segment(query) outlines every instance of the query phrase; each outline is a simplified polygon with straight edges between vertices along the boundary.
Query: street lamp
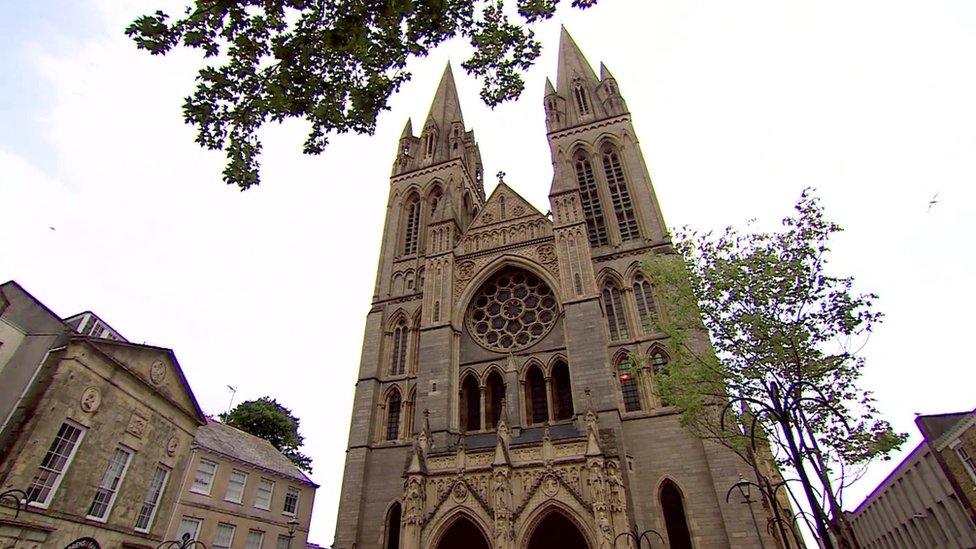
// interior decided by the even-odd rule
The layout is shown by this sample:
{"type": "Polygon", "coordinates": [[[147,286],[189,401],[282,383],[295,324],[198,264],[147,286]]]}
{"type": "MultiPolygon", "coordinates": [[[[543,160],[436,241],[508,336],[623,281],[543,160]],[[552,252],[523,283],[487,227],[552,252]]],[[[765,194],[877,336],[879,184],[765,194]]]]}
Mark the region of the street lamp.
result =
{"type": "Polygon", "coordinates": [[[641,549],[641,545],[644,539],[647,539],[648,545],[651,549],[653,549],[652,539],[650,538],[649,534],[653,534],[657,536],[664,548],[667,549],[667,544],[662,535],[654,529],[649,528],[638,534],[638,528],[635,526],[632,530],[623,532],[616,536],[613,541],[613,547],[616,548],[618,540],[622,537],[627,537],[633,540],[637,548],[637,549],[641,549]]]}
{"type": "Polygon", "coordinates": [[[729,498],[733,490],[738,490],[743,499],[743,503],[747,503],[754,526],[755,530],[761,549],[765,549],[764,541],[760,532],[752,505],[751,494],[751,488],[754,483],[750,481],[745,480],[743,476],[739,474],[739,481],[732,486],[727,493],[726,500],[728,504],[729,498]]]}
{"type": "Polygon", "coordinates": [[[17,489],[11,489],[0,493],[0,504],[5,499],[9,499],[13,500],[15,507],[15,512],[14,519],[18,518],[22,505],[27,503],[27,494],[25,491],[17,489]]]}
{"type": "Polygon", "coordinates": [[[288,521],[288,549],[291,549],[292,539],[294,538],[299,522],[297,519],[293,518],[288,521]]]}
{"type": "Polygon", "coordinates": [[[194,549],[198,548],[207,549],[206,545],[202,542],[191,539],[191,534],[187,533],[184,533],[180,540],[174,540],[161,542],[156,549],[194,549]]]}

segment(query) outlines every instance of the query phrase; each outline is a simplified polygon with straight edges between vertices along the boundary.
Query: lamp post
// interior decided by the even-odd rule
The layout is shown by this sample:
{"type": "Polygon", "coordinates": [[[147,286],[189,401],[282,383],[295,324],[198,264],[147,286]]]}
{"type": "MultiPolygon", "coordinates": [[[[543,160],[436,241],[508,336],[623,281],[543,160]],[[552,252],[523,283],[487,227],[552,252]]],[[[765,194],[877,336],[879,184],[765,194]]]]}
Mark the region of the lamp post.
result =
{"type": "Polygon", "coordinates": [[[728,502],[733,490],[738,490],[743,499],[743,503],[747,503],[761,549],[765,549],[765,545],[761,535],[752,505],[753,501],[751,498],[751,486],[756,483],[748,481],[740,474],[739,481],[732,486],[727,493],[726,500],[728,502]]]}
{"type": "Polygon", "coordinates": [[[206,545],[202,542],[192,539],[190,533],[184,533],[180,540],[163,541],[158,545],[156,549],[194,549],[198,548],[207,549],[206,545]]]}
{"type": "Polygon", "coordinates": [[[613,541],[613,547],[616,548],[618,540],[622,537],[627,537],[633,540],[637,548],[637,549],[641,549],[641,545],[644,539],[647,539],[648,545],[651,549],[653,549],[652,541],[649,534],[652,534],[658,537],[661,542],[663,548],[667,549],[668,546],[662,535],[654,529],[649,528],[638,534],[638,528],[635,526],[632,530],[623,532],[616,536],[613,541]]]}
{"type": "Polygon", "coordinates": [[[0,504],[5,499],[9,499],[13,500],[15,507],[15,513],[14,518],[16,519],[19,515],[22,505],[27,503],[27,494],[25,491],[17,489],[11,489],[0,493],[0,504]]]}
{"type": "Polygon", "coordinates": [[[292,518],[292,519],[288,521],[288,549],[291,549],[293,539],[295,535],[299,522],[296,518],[292,518]]]}

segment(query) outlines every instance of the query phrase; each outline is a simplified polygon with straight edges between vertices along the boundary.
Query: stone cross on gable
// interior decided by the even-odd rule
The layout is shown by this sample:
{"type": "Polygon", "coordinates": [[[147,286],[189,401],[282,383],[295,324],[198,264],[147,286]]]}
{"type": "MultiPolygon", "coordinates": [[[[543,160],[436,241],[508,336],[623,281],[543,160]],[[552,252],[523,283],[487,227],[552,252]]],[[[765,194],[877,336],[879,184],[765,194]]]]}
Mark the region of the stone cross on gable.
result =
{"type": "Polygon", "coordinates": [[[504,183],[504,178],[506,175],[505,171],[498,171],[496,175],[499,184],[504,183]]]}

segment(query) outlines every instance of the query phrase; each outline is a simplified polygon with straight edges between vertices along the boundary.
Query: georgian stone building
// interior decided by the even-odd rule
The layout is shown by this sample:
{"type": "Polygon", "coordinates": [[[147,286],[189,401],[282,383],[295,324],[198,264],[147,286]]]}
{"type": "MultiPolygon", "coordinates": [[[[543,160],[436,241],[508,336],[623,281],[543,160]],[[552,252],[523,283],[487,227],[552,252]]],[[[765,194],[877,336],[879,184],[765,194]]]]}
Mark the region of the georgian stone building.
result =
{"type": "Polygon", "coordinates": [[[673,549],[751,547],[776,545],[765,533],[766,517],[757,509],[758,528],[745,505],[724,500],[728,490],[749,468],[729,451],[698,439],[680,427],[675,410],[656,398],[651,370],[668,365],[668,341],[654,329],[654,282],[641,273],[639,262],[650,254],[671,252],[667,231],[621,90],[604,65],[598,77],[569,35],[562,30],[556,86],[547,80],[544,107],[554,170],[550,193],[550,214],[543,214],[503,181],[486,198],[482,164],[474,133],[466,128],[449,66],[444,74],[418,138],[408,120],[396,153],[374,298],[367,319],[339,509],[335,549],[609,548],[629,528],[657,530],[673,549]],[[646,358],[647,367],[634,373],[620,366],[631,354],[646,358]]]}

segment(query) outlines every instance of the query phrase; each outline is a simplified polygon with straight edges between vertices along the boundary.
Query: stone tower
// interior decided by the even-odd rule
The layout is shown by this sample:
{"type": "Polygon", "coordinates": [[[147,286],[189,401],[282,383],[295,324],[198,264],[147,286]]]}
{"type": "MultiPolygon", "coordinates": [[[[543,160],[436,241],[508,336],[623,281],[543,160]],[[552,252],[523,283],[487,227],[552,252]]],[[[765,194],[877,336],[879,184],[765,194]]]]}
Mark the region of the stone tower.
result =
{"type": "Polygon", "coordinates": [[[340,501],[335,548],[472,549],[613,548],[616,536],[632,528],[657,530],[673,549],[775,546],[765,532],[765,515],[757,508],[758,527],[745,504],[725,501],[726,492],[749,468],[730,452],[698,439],[680,427],[675,409],[657,399],[651,370],[668,364],[668,341],[654,329],[654,284],[641,273],[638,263],[650,254],[671,250],[666,228],[620,88],[603,64],[598,77],[568,33],[562,29],[556,86],[547,81],[544,105],[554,174],[550,191],[551,215],[541,213],[503,181],[485,197],[481,159],[473,131],[466,130],[450,66],[446,69],[418,138],[409,120],[401,137],[391,179],[387,216],[373,302],[367,320],[340,501]],[[632,353],[646,358],[647,367],[635,372],[620,366],[632,353]]]}

